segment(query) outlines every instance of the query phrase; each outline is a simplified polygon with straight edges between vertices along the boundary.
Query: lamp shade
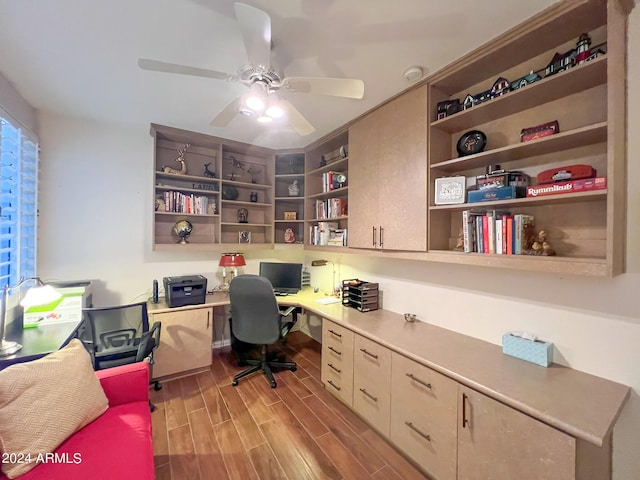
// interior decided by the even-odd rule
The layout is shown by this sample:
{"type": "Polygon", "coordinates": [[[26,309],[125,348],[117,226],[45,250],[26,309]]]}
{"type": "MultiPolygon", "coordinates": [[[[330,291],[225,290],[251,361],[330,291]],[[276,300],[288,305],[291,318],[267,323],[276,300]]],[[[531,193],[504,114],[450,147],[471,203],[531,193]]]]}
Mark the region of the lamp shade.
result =
{"type": "Polygon", "coordinates": [[[245,266],[246,264],[244,257],[242,253],[223,253],[220,259],[219,266],[224,267],[234,267],[245,266]]]}
{"type": "Polygon", "coordinates": [[[31,307],[46,305],[56,301],[61,297],[61,294],[50,285],[41,285],[29,289],[20,303],[21,306],[26,308],[31,307]]]}

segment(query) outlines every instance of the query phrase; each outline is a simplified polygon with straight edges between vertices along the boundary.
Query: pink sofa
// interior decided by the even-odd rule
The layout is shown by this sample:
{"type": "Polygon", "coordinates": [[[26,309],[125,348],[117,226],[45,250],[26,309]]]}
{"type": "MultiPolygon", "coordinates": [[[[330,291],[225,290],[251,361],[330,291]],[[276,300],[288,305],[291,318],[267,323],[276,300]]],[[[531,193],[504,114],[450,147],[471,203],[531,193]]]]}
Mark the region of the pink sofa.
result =
{"type": "MultiPolygon", "coordinates": [[[[149,390],[149,366],[145,361],[98,371],[96,372],[109,403],[107,411],[90,424],[75,433],[58,447],[50,463],[43,463],[18,478],[20,480],[146,480],[154,480],[154,460],[153,455],[151,417],[148,394],[149,390]]],[[[0,472],[0,480],[6,480],[6,477],[0,472]]]]}

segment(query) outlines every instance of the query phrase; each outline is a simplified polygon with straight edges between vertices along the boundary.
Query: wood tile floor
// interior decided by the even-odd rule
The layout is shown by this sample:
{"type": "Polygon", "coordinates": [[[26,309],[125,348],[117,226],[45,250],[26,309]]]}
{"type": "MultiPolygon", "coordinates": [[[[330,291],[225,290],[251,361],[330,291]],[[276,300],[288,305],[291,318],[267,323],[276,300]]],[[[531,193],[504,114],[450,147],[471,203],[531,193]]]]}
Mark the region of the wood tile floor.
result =
{"type": "Polygon", "coordinates": [[[323,388],[320,378],[321,345],[300,332],[291,332],[287,338],[286,355],[298,363],[297,372],[284,371],[276,373],[278,388],[272,389],[262,373],[241,380],[237,388],[231,385],[232,376],[243,369],[232,361],[230,349],[215,350],[212,368],[206,372],[164,383],[160,392],[151,391],[151,398],[158,409],[152,414],[156,480],[259,479],[269,480],[343,479],[372,479],[379,480],[422,479],[426,478],[399,454],[364,422],[323,388]]]}

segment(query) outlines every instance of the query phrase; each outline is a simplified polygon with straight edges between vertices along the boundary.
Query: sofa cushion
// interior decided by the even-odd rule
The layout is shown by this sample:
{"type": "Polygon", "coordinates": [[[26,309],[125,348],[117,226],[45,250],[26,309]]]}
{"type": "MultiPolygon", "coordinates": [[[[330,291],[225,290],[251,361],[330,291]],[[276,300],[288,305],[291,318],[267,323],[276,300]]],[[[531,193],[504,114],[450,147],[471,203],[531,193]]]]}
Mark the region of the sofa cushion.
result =
{"type": "Polygon", "coordinates": [[[72,340],[65,348],[34,361],[10,366],[0,372],[0,451],[19,455],[13,458],[18,462],[3,462],[2,470],[8,478],[14,478],[34,468],[39,460],[44,460],[43,455],[50,454],[73,433],[90,423],[108,409],[107,399],[93,370],[90,356],[79,340],[72,340]]]}
{"type": "Polygon", "coordinates": [[[43,463],[19,478],[19,480],[135,480],[154,480],[154,463],[151,428],[151,415],[148,402],[138,401],[109,408],[103,415],[70,437],[58,447],[55,453],[57,457],[43,463]]]}

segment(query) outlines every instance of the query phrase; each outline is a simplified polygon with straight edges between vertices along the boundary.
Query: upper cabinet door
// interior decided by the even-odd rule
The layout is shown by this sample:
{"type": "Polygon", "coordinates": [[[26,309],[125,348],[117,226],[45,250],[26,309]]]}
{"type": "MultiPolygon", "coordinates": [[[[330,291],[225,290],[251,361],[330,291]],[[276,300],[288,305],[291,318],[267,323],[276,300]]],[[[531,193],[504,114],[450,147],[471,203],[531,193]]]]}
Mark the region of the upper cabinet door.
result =
{"type": "Polygon", "coordinates": [[[349,246],[359,248],[376,248],[386,250],[426,251],[427,208],[427,87],[424,86],[402,95],[374,111],[353,125],[349,130],[350,152],[350,183],[349,206],[350,213],[349,246]]]}
{"type": "Polygon", "coordinates": [[[368,115],[349,128],[349,193],[348,204],[350,221],[349,222],[348,241],[349,247],[362,248],[378,248],[379,213],[378,134],[378,116],[374,113],[368,115]]]}
{"type": "Polygon", "coordinates": [[[427,87],[423,86],[396,98],[379,109],[380,122],[379,142],[379,173],[380,223],[383,229],[381,234],[382,248],[386,250],[399,250],[426,251],[427,242],[427,87]]]}

